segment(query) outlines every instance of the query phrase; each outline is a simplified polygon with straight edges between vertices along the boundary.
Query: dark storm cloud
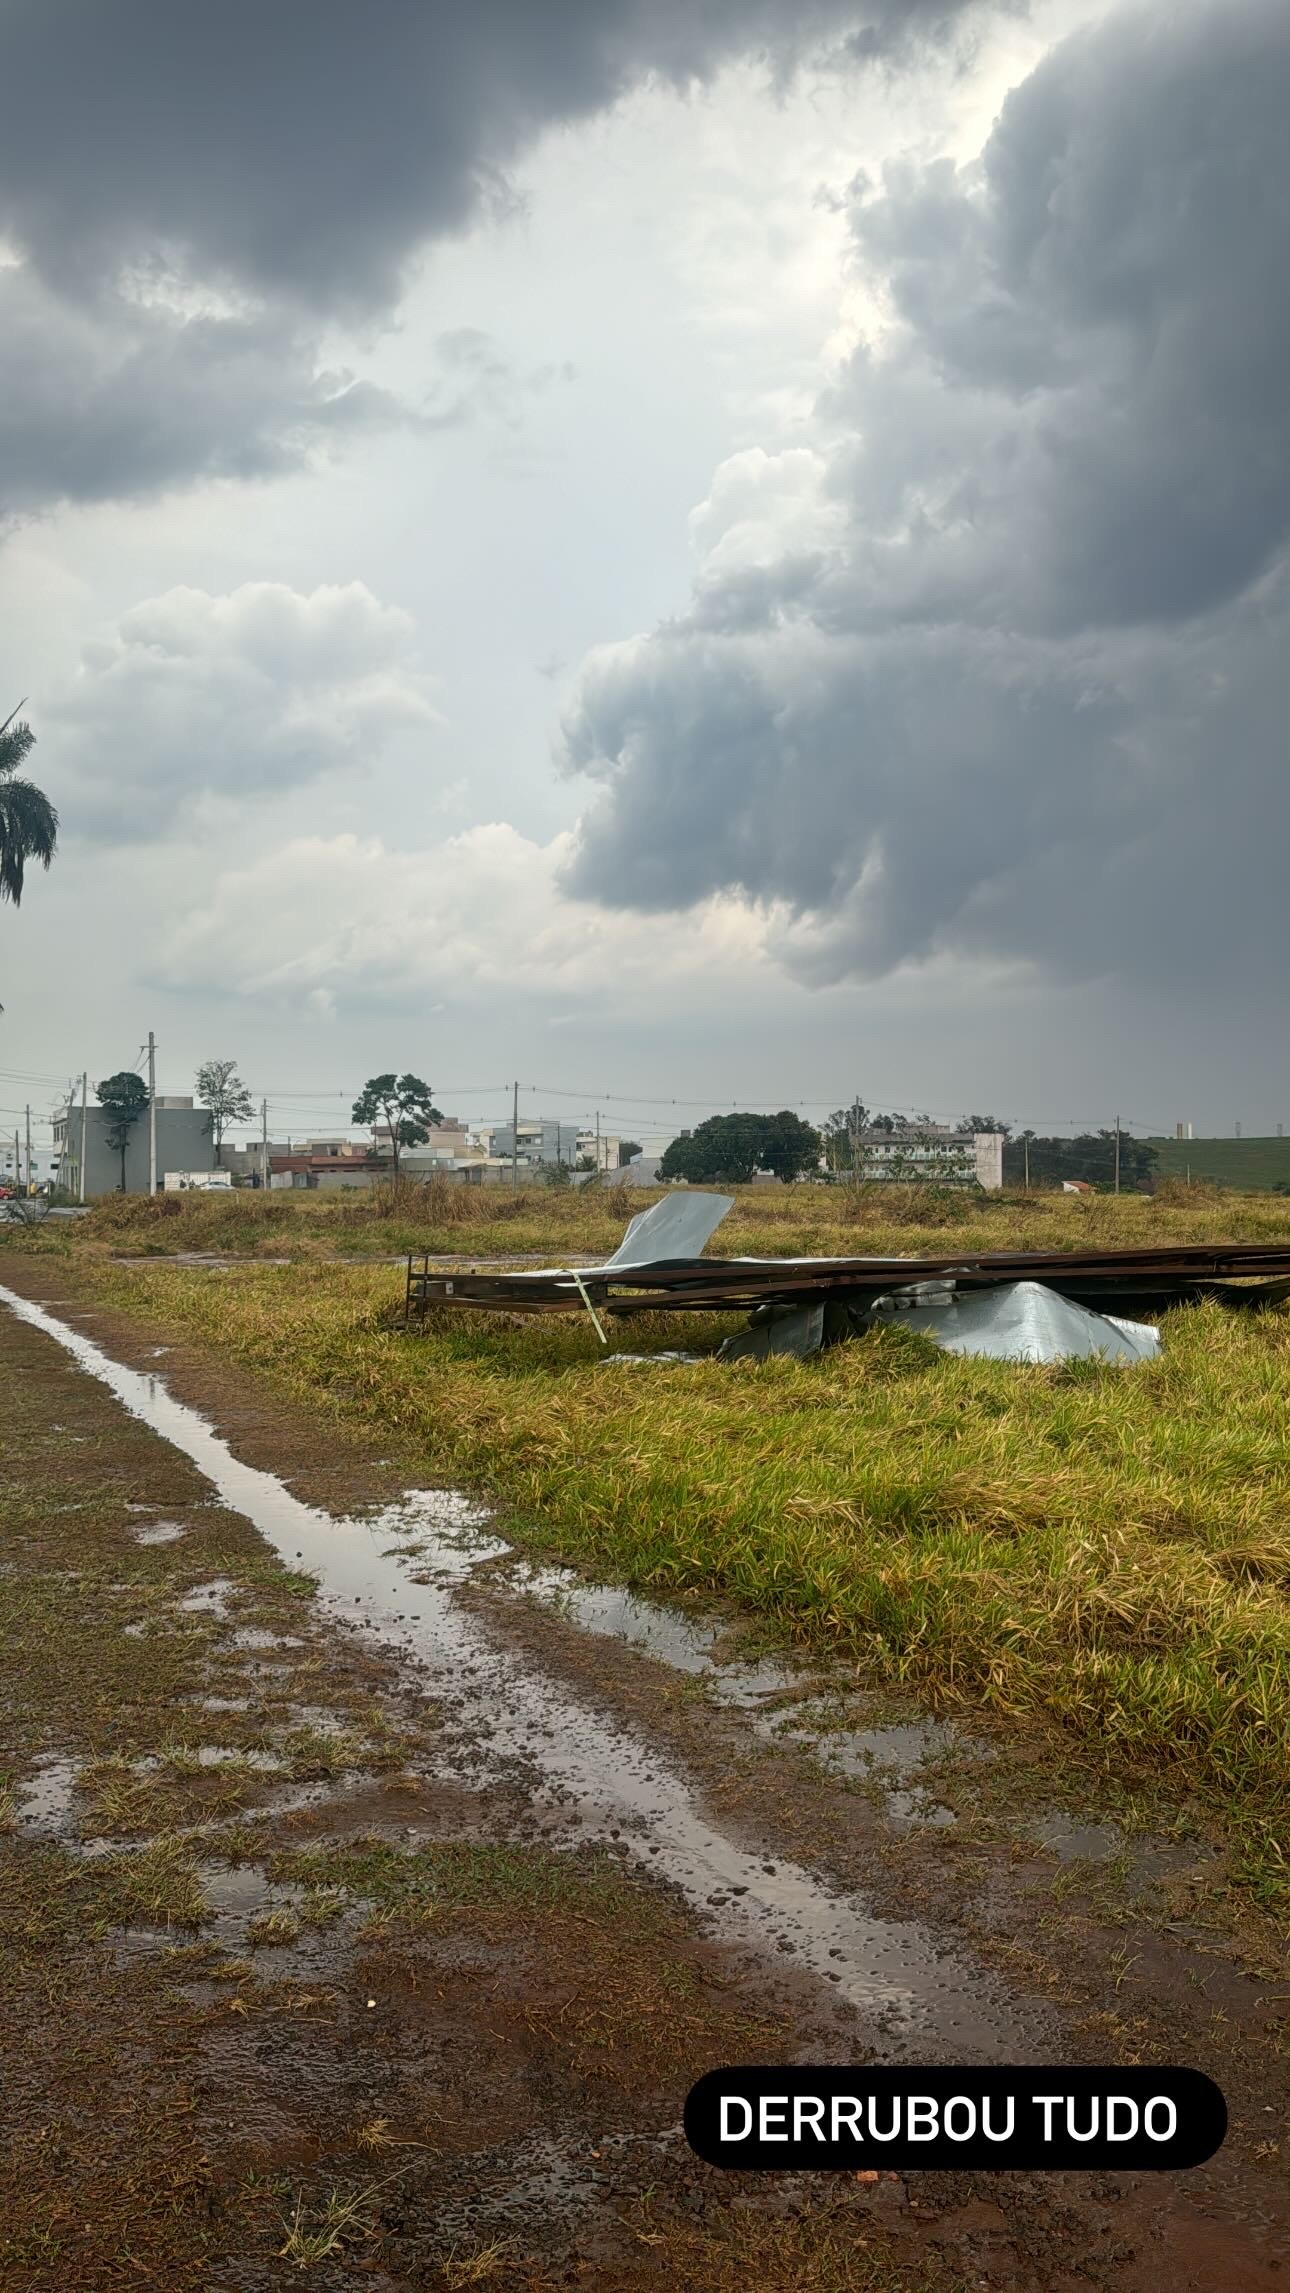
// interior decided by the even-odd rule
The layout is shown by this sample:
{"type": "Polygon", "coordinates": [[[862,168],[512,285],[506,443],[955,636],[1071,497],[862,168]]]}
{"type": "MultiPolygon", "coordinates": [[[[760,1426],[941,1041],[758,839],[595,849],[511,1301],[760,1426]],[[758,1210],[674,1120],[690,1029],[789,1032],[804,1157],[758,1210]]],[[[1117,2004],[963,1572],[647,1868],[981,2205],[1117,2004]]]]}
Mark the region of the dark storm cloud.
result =
{"type": "Polygon", "coordinates": [[[782,70],[801,52],[867,29],[880,56],[944,31],[967,0],[813,0],[788,11],[776,0],[385,0],[228,0],[209,6],[145,0],[1,0],[7,119],[0,143],[0,229],[20,263],[0,276],[0,391],[8,402],[0,442],[0,512],[52,499],[124,496],[212,473],[262,474],[295,464],[322,435],[403,414],[377,392],[340,394],[317,370],[317,332],[326,321],[380,318],[396,303],[407,262],[429,238],[460,230],[509,191],[505,170],[545,126],[594,113],[650,73],[682,85],[707,76],[733,55],[759,51],[782,70]],[[138,276],[158,273],[183,291],[166,301],[137,294],[138,276]],[[222,295],[231,308],[184,310],[194,288],[222,295]]]}
{"type": "Polygon", "coordinates": [[[296,466],[306,451],[366,429],[415,418],[385,392],[341,374],[318,373],[309,337],[262,314],[240,317],[197,316],[180,323],[172,313],[123,303],[108,312],[77,307],[52,294],[25,268],[0,273],[0,517],[11,518],[61,498],[84,500],[145,496],[196,477],[265,477],[296,466]]]}
{"type": "Polygon", "coordinates": [[[734,886],[790,906],[785,957],[812,978],[871,973],[941,950],[1033,958],[1067,970],[1176,969],[1182,949],[1221,969],[1249,959],[1252,885],[1272,894],[1267,856],[1290,832],[1283,757],[1290,610],[1282,568],[1290,524],[1290,305],[1283,288],[1290,233],[1290,13],[1276,0],[1177,6],[1126,7],[1054,50],[1006,103],[978,168],[903,169],[853,191],[852,224],[865,268],[885,282],[894,331],[856,356],[820,409],[820,457],[782,551],[767,542],[764,477],[739,456],[713,492],[716,536],[688,619],[589,660],[566,729],[567,762],[606,780],[569,881],[576,891],[655,908],[734,886]]]}

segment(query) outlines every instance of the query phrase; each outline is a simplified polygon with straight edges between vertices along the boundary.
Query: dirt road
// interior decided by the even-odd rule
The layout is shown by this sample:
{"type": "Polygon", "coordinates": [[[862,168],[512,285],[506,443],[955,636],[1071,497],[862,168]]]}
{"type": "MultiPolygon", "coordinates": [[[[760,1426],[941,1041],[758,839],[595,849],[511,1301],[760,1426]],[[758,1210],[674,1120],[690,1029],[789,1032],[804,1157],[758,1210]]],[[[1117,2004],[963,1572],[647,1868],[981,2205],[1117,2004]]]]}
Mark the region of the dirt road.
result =
{"type": "Polygon", "coordinates": [[[1282,2177],[1284,1981],[1174,1918],[1197,1845],[1143,1841],[1102,1858],[1087,1824],[1018,1816],[1014,1754],[911,1712],[864,1710],[850,1683],[746,1655],[729,1620],[671,1613],[520,1564],[487,1517],[449,1492],[409,1489],[407,1460],[382,1458],[286,1414],[247,1377],[77,1300],[56,1261],[0,1260],[5,1394],[3,1740],[13,1824],[1,1845],[6,1966],[0,2044],[5,2146],[0,2285],[10,2287],[322,2287],[735,2287],[1273,2288],[1288,2281],[1290,2221],[1282,2177]],[[1214,2163],[1185,2177],[759,2177],[716,2173],[688,2155],[678,2125],[688,2083],[722,2060],[1183,2061],[1211,2071],[1229,2096],[1233,2131],[1214,2163]]]}

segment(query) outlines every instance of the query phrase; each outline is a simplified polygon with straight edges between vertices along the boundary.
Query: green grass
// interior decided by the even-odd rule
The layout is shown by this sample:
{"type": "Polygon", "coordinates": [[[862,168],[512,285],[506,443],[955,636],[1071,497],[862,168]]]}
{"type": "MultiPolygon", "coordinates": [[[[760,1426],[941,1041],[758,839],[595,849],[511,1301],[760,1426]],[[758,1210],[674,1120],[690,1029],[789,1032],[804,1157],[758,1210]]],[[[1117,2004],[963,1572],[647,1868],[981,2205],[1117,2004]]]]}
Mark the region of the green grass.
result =
{"type": "Polygon", "coordinates": [[[547,1847],[455,1841],[402,1850],[375,1836],[338,1845],[327,1843],[283,1851],[270,1859],[270,1876],[338,1901],[348,1897],[372,1904],[380,1916],[419,1925],[467,1908],[535,1913],[560,1910],[612,1912],[617,1921],[635,1929],[649,1922],[653,1899],[628,1885],[617,1859],[605,1853],[561,1854],[547,1847]]]}
{"type": "Polygon", "coordinates": [[[1235,1189],[1267,1190],[1279,1185],[1290,1189],[1290,1139],[1266,1138],[1169,1140],[1155,1141],[1160,1177],[1185,1180],[1189,1171],[1193,1181],[1206,1181],[1235,1189]]]}

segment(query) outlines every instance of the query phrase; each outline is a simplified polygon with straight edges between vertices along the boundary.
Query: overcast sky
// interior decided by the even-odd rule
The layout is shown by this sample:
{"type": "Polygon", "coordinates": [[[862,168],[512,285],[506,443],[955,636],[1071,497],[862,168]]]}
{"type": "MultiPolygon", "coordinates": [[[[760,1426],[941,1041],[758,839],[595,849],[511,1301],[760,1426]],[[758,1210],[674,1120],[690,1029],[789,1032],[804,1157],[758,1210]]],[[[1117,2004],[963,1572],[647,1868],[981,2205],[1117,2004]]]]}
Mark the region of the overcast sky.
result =
{"type": "Polygon", "coordinates": [[[995,0],[525,0],[221,1],[0,0],[9,101],[0,149],[0,718],[21,696],[38,741],[30,766],[63,817],[58,860],[0,920],[0,1129],[27,1100],[45,1117],[65,1076],[126,1066],[155,1028],[161,1090],[187,1091],[199,1059],[235,1056],[276,1132],[337,1129],[369,1072],[412,1066],[454,1113],[499,1116],[518,1075],[526,1111],[586,1115],[650,1139],[733,1100],[823,1112],[845,1099],[1072,1124],[1268,1131],[1290,1116],[1286,1023],[1290,536],[1290,11],[1283,0],[995,0]]]}

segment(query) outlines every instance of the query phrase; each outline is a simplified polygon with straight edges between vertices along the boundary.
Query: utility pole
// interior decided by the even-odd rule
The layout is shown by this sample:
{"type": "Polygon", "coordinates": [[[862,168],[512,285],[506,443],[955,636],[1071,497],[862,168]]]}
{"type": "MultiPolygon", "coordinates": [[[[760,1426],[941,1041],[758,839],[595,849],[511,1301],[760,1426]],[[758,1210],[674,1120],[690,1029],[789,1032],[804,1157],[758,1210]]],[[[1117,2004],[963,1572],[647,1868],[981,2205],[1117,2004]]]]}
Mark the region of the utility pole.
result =
{"type": "Polygon", "coordinates": [[[149,1140],[149,1194],[155,1194],[157,1183],[157,1144],[155,1078],[155,1035],[149,1030],[148,1041],[149,1140]]]}
{"type": "Polygon", "coordinates": [[[512,1183],[515,1188],[518,1183],[518,1095],[519,1087],[517,1078],[513,1085],[512,1165],[512,1183]]]}
{"type": "Polygon", "coordinates": [[[16,1127],[13,1138],[13,1173],[15,1192],[21,1187],[21,1173],[22,1169],[19,1145],[19,1134],[16,1127]]]}
{"type": "Polygon", "coordinates": [[[1114,1172],[1114,1190],[1117,1195],[1121,1191],[1120,1174],[1120,1145],[1121,1133],[1120,1118],[1117,1112],[1115,1119],[1114,1172]]]}
{"type": "Polygon", "coordinates": [[[262,1127],[262,1185],[265,1190],[269,1190],[270,1178],[267,1121],[267,1099],[262,1099],[261,1113],[262,1127]]]}
{"type": "Polygon", "coordinates": [[[29,1103],[25,1110],[25,1117],[26,1155],[25,1159],[26,1175],[26,1191],[29,1197],[32,1190],[31,1112],[29,1103]]]}
{"type": "Polygon", "coordinates": [[[1030,1185],[1029,1150],[1030,1142],[1028,1132],[1023,1138],[1024,1154],[1024,1190],[1028,1192],[1030,1185]]]}
{"type": "Polygon", "coordinates": [[[79,1202],[84,1205],[86,1198],[87,1121],[87,1071],[83,1071],[81,1101],[81,1143],[79,1177],[79,1202]]]}
{"type": "Polygon", "coordinates": [[[601,1169],[600,1113],[597,1108],[595,1115],[595,1162],[598,1173],[601,1169]]]}

